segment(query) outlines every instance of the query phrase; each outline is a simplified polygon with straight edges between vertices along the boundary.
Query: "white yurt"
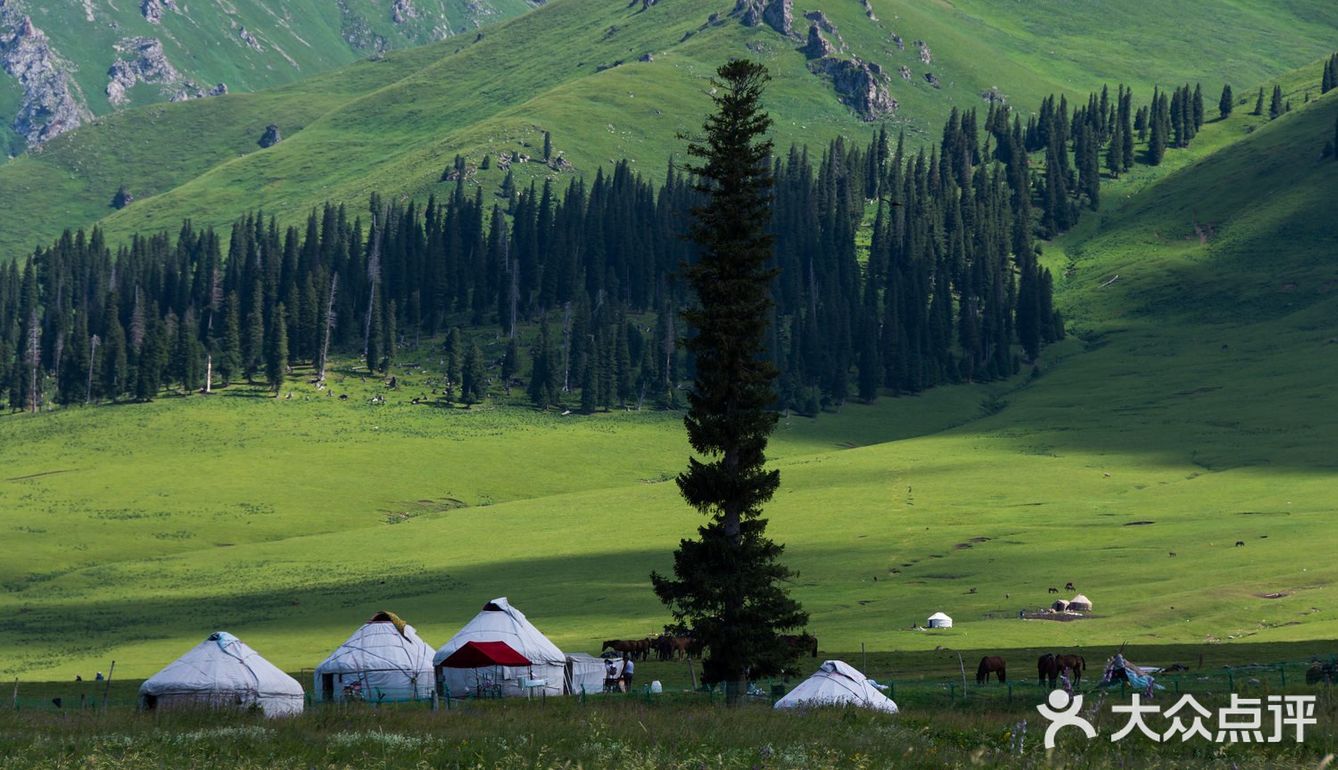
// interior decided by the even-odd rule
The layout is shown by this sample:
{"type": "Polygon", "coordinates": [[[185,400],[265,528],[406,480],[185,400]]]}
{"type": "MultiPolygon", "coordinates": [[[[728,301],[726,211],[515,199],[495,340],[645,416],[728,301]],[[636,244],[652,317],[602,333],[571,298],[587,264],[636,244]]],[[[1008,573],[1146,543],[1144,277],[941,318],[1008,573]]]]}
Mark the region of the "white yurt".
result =
{"type": "Polygon", "coordinates": [[[953,619],[945,613],[941,612],[936,612],[927,619],[927,628],[949,628],[953,627],[953,619]]]}
{"type": "Polygon", "coordinates": [[[842,661],[830,660],[824,662],[815,673],[774,704],[774,708],[779,709],[825,706],[853,706],[893,713],[898,713],[898,706],[879,690],[860,672],[842,661]]]}
{"type": "Polygon", "coordinates": [[[480,612],[443,646],[439,648],[433,658],[439,679],[455,698],[474,691],[480,674],[475,670],[442,667],[442,663],[467,642],[502,642],[532,662],[528,668],[498,667],[486,673],[498,677],[494,684],[499,685],[503,696],[525,696],[531,693],[517,681],[522,677],[544,681],[543,686],[534,688],[532,694],[561,695],[564,689],[566,655],[530,623],[522,612],[509,604],[506,597],[499,597],[487,603],[480,612]]]}
{"type": "Polygon", "coordinates": [[[1090,612],[1092,609],[1092,603],[1084,594],[1077,594],[1069,601],[1068,606],[1069,609],[1076,612],[1090,612]]]}
{"type": "Polygon", "coordinates": [[[361,700],[373,702],[417,700],[431,697],[435,685],[432,660],[434,649],[419,638],[413,626],[407,624],[392,612],[382,611],[377,613],[316,668],[314,676],[314,690],[317,699],[324,701],[361,700]]]}
{"type": "Polygon", "coordinates": [[[182,707],[245,708],[259,707],[268,718],[301,713],[304,706],[304,694],[301,685],[230,633],[216,632],[142,684],[139,691],[141,709],[182,707]]]}

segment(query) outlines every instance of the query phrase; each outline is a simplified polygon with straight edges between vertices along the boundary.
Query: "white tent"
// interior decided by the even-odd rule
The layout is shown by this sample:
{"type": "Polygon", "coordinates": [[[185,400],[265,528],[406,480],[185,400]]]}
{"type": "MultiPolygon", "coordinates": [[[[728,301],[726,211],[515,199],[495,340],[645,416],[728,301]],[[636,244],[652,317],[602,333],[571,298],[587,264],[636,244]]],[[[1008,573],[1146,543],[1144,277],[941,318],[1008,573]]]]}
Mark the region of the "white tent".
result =
{"type": "Polygon", "coordinates": [[[774,708],[783,709],[822,706],[854,706],[892,713],[898,713],[898,706],[880,691],[860,672],[842,661],[830,660],[824,662],[815,673],[774,704],[774,708]]]}
{"type": "Polygon", "coordinates": [[[417,635],[415,629],[390,612],[378,612],[316,668],[314,676],[314,691],[318,700],[339,701],[353,697],[372,702],[412,700],[431,697],[434,686],[432,658],[435,651],[417,635]]]}
{"type": "Polygon", "coordinates": [[[519,678],[526,677],[544,681],[543,687],[534,689],[535,695],[541,691],[549,695],[563,694],[566,663],[566,655],[533,626],[522,612],[510,605],[505,597],[499,597],[487,603],[480,612],[443,646],[438,649],[432,660],[439,678],[453,697],[460,697],[473,691],[478,681],[479,671],[471,669],[442,668],[442,662],[467,642],[501,641],[531,661],[530,668],[498,667],[500,679],[493,683],[500,685],[503,696],[523,696],[528,693],[519,683],[519,678]]]}
{"type": "Polygon", "coordinates": [[[300,684],[228,632],[216,632],[142,684],[139,690],[141,707],[146,709],[197,706],[217,708],[261,708],[266,716],[273,717],[300,713],[304,706],[304,694],[300,684]]]}
{"type": "Polygon", "coordinates": [[[1088,612],[1092,611],[1092,603],[1084,594],[1076,594],[1069,602],[1069,609],[1078,612],[1088,612]]]}
{"type": "Polygon", "coordinates": [[[937,612],[928,618],[927,627],[932,628],[950,628],[954,625],[952,618],[943,612],[937,612]]]}
{"type": "Polygon", "coordinates": [[[588,694],[597,694],[603,692],[605,673],[605,660],[583,653],[568,653],[566,657],[566,678],[565,685],[567,694],[579,694],[583,691],[588,694]]]}

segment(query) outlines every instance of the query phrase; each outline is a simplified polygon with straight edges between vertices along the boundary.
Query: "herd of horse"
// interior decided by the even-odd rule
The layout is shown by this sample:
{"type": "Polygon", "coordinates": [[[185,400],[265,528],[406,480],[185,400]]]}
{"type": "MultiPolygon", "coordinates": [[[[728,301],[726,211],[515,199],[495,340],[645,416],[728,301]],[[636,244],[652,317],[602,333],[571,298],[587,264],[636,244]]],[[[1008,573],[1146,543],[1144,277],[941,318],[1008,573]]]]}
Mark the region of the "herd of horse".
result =
{"type": "MultiPolygon", "coordinates": [[[[700,657],[702,650],[702,643],[690,635],[677,635],[665,633],[658,636],[635,639],[614,639],[604,641],[601,652],[612,650],[613,652],[623,654],[634,660],[647,660],[652,652],[661,661],[666,661],[700,657]]],[[[818,653],[818,642],[816,637],[806,633],[798,635],[781,635],[780,639],[793,653],[816,658],[818,653]]]]}
{"type": "MultiPolygon", "coordinates": [[[[1053,689],[1059,685],[1060,676],[1067,672],[1070,687],[1077,687],[1087,666],[1082,655],[1045,653],[1037,659],[1038,684],[1053,689]]],[[[977,683],[982,685],[989,681],[989,677],[992,673],[1000,683],[1006,683],[1006,661],[1001,656],[983,656],[980,661],[977,671],[977,683]]]]}

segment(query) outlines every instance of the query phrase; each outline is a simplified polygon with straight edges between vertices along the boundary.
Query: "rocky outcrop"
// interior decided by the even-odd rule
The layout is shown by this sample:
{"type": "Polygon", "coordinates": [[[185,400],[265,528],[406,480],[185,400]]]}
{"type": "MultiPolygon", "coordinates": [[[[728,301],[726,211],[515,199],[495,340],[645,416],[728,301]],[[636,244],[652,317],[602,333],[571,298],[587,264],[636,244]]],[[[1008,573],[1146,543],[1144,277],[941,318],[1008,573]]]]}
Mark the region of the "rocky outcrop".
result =
{"type": "Polygon", "coordinates": [[[925,81],[931,86],[936,89],[941,88],[941,83],[937,76],[931,72],[925,72],[924,77],[925,81]]]}
{"type": "Polygon", "coordinates": [[[872,6],[871,0],[861,0],[866,16],[870,21],[875,22],[879,21],[872,6]]]}
{"type": "Polygon", "coordinates": [[[822,35],[817,24],[809,27],[807,42],[800,50],[809,59],[820,59],[831,55],[835,49],[822,35]]]}
{"type": "Polygon", "coordinates": [[[392,11],[392,21],[397,24],[402,24],[409,20],[418,18],[418,12],[410,0],[394,0],[392,11]]]}
{"type": "Polygon", "coordinates": [[[254,50],[260,52],[264,50],[259,41],[254,34],[249,31],[244,26],[240,26],[237,33],[240,39],[248,46],[254,50]]]}
{"type": "Polygon", "coordinates": [[[836,48],[841,51],[846,51],[848,48],[844,39],[841,35],[835,24],[829,20],[823,12],[819,11],[809,11],[803,17],[810,21],[812,26],[816,26],[820,31],[832,36],[836,42],[836,48]]]}
{"type": "Polygon", "coordinates": [[[643,62],[650,62],[654,61],[653,53],[648,52],[643,54],[639,57],[638,61],[643,62]]]}
{"type": "Polygon", "coordinates": [[[899,103],[890,95],[887,74],[877,64],[867,63],[857,58],[847,60],[828,57],[810,61],[808,66],[812,72],[828,79],[841,101],[852,109],[865,121],[874,121],[894,113],[899,103]]]}
{"type": "Polygon", "coordinates": [[[1008,101],[1006,96],[996,85],[990,88],[981,92],[980,96],[985,102],[993,104],[1004,104],[1008,101]]]}
{"type": "Polygon", "coordinates": [[[229,91],[228,86],[221,82],[206,90],[193,81],[187,79],[170,98],[171,102],[179,102],[202,98],[226,95],[229,91]]]}
{"type": "Polygon", "coordinates": [[[917,40],[913,43],[918,49],[921,62],[925,64],[929,64],[932,63],[932,52],[928,45],[922,40],[917,40]]]}
{"type": "Polygon", "coordinates": [[[19,82],[22,93],[20,105],[12,124],[14,131],[25,139],[29,146],[36,146],[77,127],[91,117],[67,71],[67,65],[57,57],[46,35],[26,16],[20,15],[13,3],[0,0],[0,67],[19,82]]]}
{"type": "Polygon", "coordinates": [[[913,79],[913,74],[910,68],[905,65],[901,65],[898,71],[903,80],[910,81],[913,79]]]}
{"type": "Polygon", "coordinates": [[[154,24],[159,24],[166,11],[171,10],[177,10],[177,6],[175,0],[142,0],[140,7],[141,13],[148,22],[154,24]]]}
{"type": "Polygon", "coordinates": [[[258,141],[260,148],[268,148],[273,146],[282,141],[281,133],[277,125],[273,124],[269,124],[266,128],[264,133],[258,141]]]}
{"type": "Polygon", "coordinates": [[[161,41],[155,38],[138,37],[134,38],[123,38],[114,45],[118,58],[108,70],[109,81],[105,91],[110,103],[119,106],[129,102],[127,91],[140,82],[173,86],[181,80],[180,75],[166,58],[161,41]]]}
{"type": "Polygon", "coordinates": [[[793,0],[737,0],[733,14],[739,17],[745,26],[756,26],[765,23],[780,34],[788,36],[792,34],[793,14],[793,0]]]}

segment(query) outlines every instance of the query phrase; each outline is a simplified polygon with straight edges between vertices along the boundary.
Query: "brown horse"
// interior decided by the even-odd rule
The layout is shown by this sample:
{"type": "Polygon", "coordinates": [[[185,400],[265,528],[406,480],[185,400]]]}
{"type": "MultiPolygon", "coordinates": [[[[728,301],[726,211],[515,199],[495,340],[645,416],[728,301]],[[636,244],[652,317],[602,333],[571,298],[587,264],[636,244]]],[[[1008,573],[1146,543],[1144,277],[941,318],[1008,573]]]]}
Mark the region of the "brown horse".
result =
{"type": "Polygon", "coordinates": [[[635,640],[606,640],[603,644],[601,651],[612,649],[617,652],[626,654],[633,658],[639,658],[645,660],[651,647],[651,640],[648,638],[635,640]]]}
{"type": "Polygon", "coordinates": [[[1038,685],[1042,686],[1046,686],[1048,679],[1048,685],[1052,690],[1057,684],[1057,680],[1059,672],[1059,667],[1056,660],[1056,656],[1052,653],[1046,653],[1038,658],[1037,664],[1038,676],[1038,685]]]}
{"type": "Polygon", "coordinates": [[[977,681],[978,685],[982,685],[987,682],[991,673],[996,674],[997,678],[1000,683],[1006,683],[1006,664],[1004,658],[997,656],[984,656],[980,661],[977,672],[977,681]]]}
{"type": "Polygon", "coordinates": [[[1072,673],[1072,684],[1076,687],[1080,682],[1086,666],[1084,656],[1073,654],[1064,654],[1055,657],[1055,663],[1057,670],[1056,675],[1061,672],[1067,669],[1072,673]]]}

